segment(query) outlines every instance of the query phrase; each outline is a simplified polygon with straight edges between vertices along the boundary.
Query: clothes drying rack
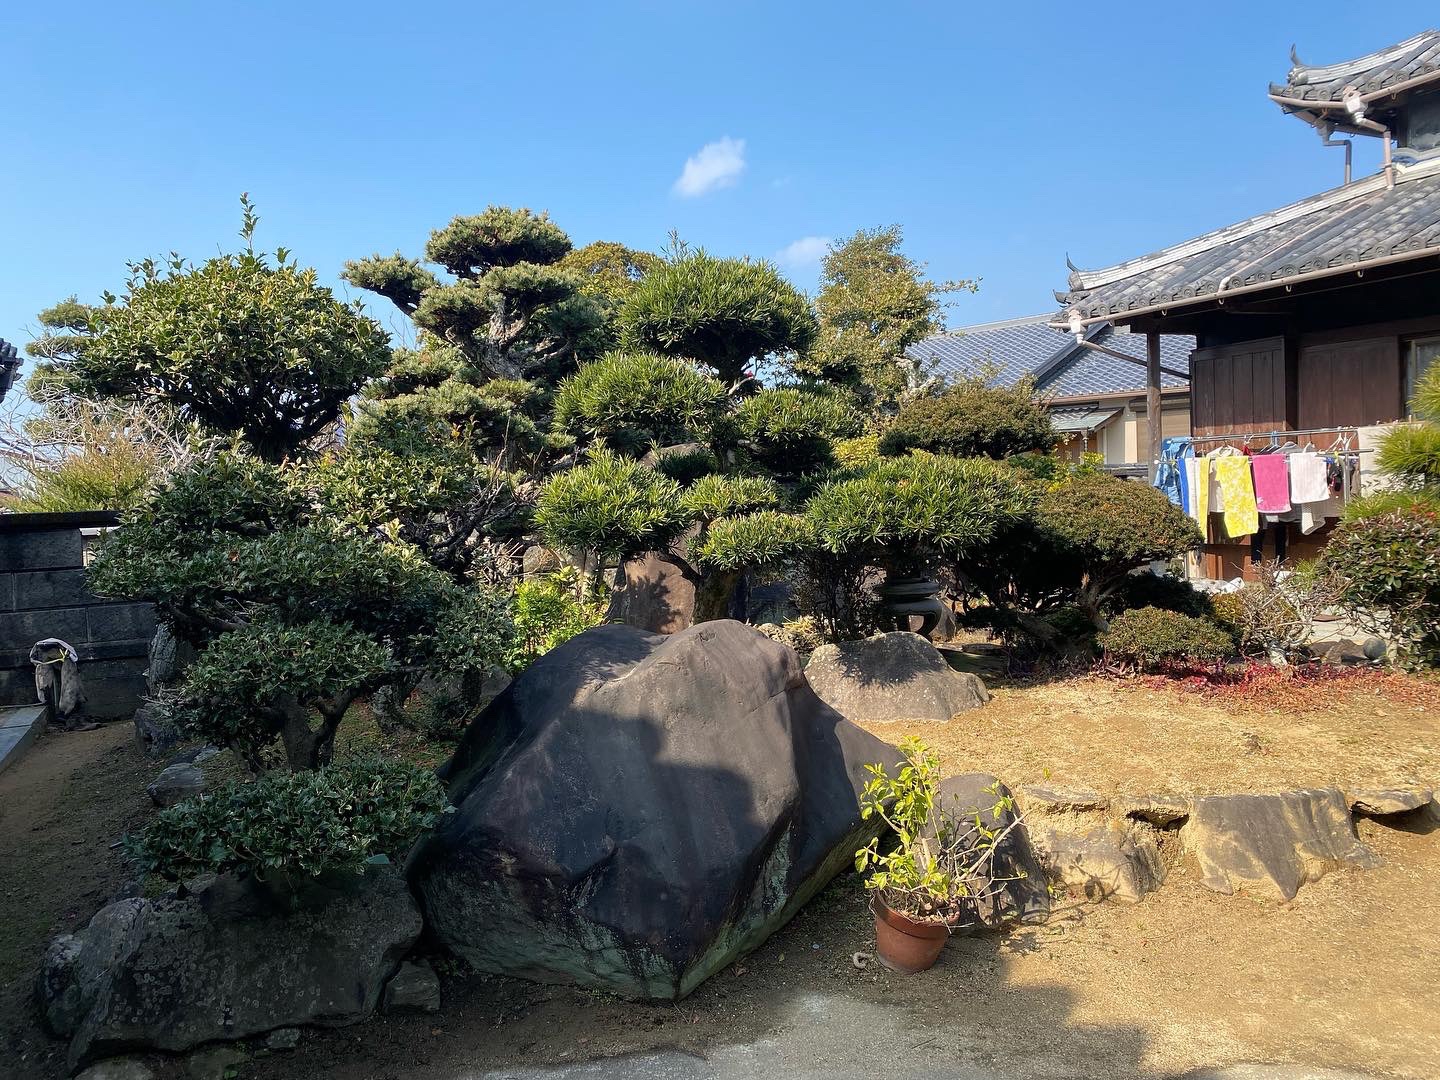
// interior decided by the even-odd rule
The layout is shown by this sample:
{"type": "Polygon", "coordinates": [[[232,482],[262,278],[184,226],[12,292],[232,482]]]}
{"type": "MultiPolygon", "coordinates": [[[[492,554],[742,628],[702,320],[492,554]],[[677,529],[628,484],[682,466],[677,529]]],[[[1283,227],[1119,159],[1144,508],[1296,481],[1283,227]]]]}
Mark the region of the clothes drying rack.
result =
{"type": "MultiPolygon", "coordinates": [[[[1358,426],[1335,426],[1309,429],[1279,429],[1257,432],[1237,432],[1221,433],[1202,436],[1178,436],[1192,445],[1198,443],[1224,443],[1241,441],[1248,447],[1256,440],[1268,440],[1269,447],[1279,447],[1285,442],[1295,442],[1298,436],[1333,434],[1335,438],[1329,447],[1315,447],[1313,452],[1353,459],[1358,464],[1360,455],[1374,453],[1374,448],[1358,448],[1351,445],[1341,446],[1342,442],[1348,443],[1357,438],[1359,430],[1358,426]]],[[[1342,496],[1347,502],[1351,495],[1351,479],[1349,469],[1341,471],[1342,496]]],[[[1177,455],[1161,459],[1171,463],[1180,461],[1177,455]]]]}

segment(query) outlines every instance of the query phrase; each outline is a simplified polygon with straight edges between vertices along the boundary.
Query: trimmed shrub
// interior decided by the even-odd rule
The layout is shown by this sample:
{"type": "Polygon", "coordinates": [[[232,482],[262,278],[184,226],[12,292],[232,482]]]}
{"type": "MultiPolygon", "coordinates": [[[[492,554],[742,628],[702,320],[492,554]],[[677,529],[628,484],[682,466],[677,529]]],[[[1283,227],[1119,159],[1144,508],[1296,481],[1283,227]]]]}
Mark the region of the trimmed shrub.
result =
{"type": "Polygon", "coordinates": [[[593,452],[585,463],[551,478],[540,494],[534,521],[549,546],[594,551],[603,556],[622,557],[642,551],[662,549],[690,525],[694,517],[683,507],[680,486],[660,472],[602,449],[593,452]]]}
{"type": "Polygon", "coordinates": [[[1341,601],[1359,623],[1393,638],[1393,644],[1413,662],[1432,664],[1440,662],[1440,512],[1418,509],[1410,511],[1394,511],[1341,524],[1324,553],[1323,564],[1338,576],[1341,601]]]}
{"type": "Polygon", "coordinates": [[[1013,387],[996,387],[979,377],[956,382],[940,395],[916,399],[904,405],[880,439],[879,451],[886,456],[900,456],[914,450],[964,457],[987,457],[998,460],[1033,451],[1049,453],[1059,441],[1047,411],[1035,401],[1033,385],[1025,380],[1013,387]]]}
{"type": "Polygon", "coordinates": [[[666,476],[682,484],[688,484],[700,478],[719,471],[721,467],[719,460],[710,448],[696,443],[691,443],[659,448],[644,461],[666,476]]]}
{"type": "Polygon", "coordinates": [[[697,562],[704,568],[722,571],[772,567],[812,544],[813,537],[807,520],[803,516],[767,510],[742,516],[724,518],[713,523],[693,553],[697,562]]]}
{"type": "Polygon", "coordinates": [[[834,462],[832,446],[837,440],[855,437],[863,428],[863,418],[847,396],[835,391],[823,392],[793,387],[765,389],[743,400],[728,420],[726,433],[755,465],[778,474],[791,476],[821,468],[834,462]]]}
{"type": "Polygon", "coordinates": [[[639,454],[650,446],[674,444],[707,433],[719,414],[725,399],[725,387],[716,379],[699,371],[693,362],[650,354],[615,352],[584,366],[562,383],[555,397],[554,426],[582,439],[602,441],[616,450],[639,454]]]}
{"type": "Polygon", "coordinates": [[[1231,639],[1227,633],[1211,621],[1153,607],[1143,607],[1124,612],[1110,623],[1109,629],[1099,635],[1098,641],[1108,658],[1141,670],[1152,670],[1168,664],[1185,663],[1196,665],[1219,662],[1231,651],[1231,639]]]}
{"type": "Polygon", "coordinates": [[[710,522],[720,518],[776,508],[781,504],[781,492],[772,480],[762,477],[713,474],[699,478],[683,495],[684,508],[701,522],[710,522]]]}
{"type": "Polygon", "coordinates": [[[140,836],[129,838],[129,850],[143,871],[178,881],[206,872],[248,871],[260,877],[313,876],[332,870],[359,872],[370,857],[383,854],[397,861],[421,832],[432,827],[449,808],[443,787],[432,770],[380,757],[348,761],[300,773],[269,773],[252,782],[228,785],[217,792],[162,810],[140,836]]]}
{"type": "Polygon", "coordinates": [[[1211,596],[1194,588],[1186,580],[1169,575],[1159,575],[1146,571],[1127,573],[1107,602],[1105,610],[1110,613],[1117,613],[1134,608],[1155,607],[1195,617],[1209,617],[1215,611],[1211,596]]]}
{"type": "Polygon", "coordinates": [[[805,511],[820,546],[835,554],[866,553],[879,562],[897,558],[907,560],[977,549],[993,540],[1001,530],[1016,525],[1033,506],[1033,494],[1014,471],[996,462],[917,455],[900,460],[882,461],[853,478],[824,483],[806,505],[805,511]]]}
{"type": "Polygon", "coordinates": [[[622,342],[627,349],[652,351],[705,363],[728,385],[756,375],[756,366],[768,356],[806,351],[814,341],[819,327],[807,301],[771,264],[763,261],[717,258],[698,250],[650,270],[625,297],[618,318],[622,342]]]}

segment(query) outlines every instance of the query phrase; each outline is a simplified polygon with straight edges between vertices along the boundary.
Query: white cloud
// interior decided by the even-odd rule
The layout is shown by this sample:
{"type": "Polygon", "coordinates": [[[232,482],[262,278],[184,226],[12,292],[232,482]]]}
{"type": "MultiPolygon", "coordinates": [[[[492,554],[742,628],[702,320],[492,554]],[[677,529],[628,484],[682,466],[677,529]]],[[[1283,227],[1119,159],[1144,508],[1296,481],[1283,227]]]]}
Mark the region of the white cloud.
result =
{"type": "Polygon", "coordinates": [[[706,144],[694,155],[687,159],[680,177],[675,181],[674,192],[683,197],[696,197],[718,189],[734,185],[745,168],[745,140],[727,137],[706,144]]]}
{"type": "Polygon", "coordinates": [[[785,267],[799,268],[816,265],[825,257],[832,241],[830,237],[814,236],[805,236],[791,243],[776,254],[776,261],[785,267]]]}

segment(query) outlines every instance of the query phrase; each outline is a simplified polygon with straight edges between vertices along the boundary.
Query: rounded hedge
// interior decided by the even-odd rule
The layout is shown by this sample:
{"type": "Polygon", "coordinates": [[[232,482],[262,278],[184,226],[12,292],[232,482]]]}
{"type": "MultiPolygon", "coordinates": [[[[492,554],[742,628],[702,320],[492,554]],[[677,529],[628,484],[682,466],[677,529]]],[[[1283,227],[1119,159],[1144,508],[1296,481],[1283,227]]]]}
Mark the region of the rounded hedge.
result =
{"type": "Polygon", "coordinates": [[[1233,648],[1229,633],[1211,621],[1155,607],[1144,607],[1129,610],[1116,617],[1097,640],[1109,658],[1142,670],[1153,670],[1168,663],[1213,664],[1225,658],[1233,648]]]}
{"type": "Polygon", "coordinates": [[[773,480],[765,477],[713,474],[697,479],[684,494],[683,503],[686,509],[699,520],[706,521],[778,507],[782,499],[780,490],[773,480]]]}
{"type": "Polygon", "coordinates": [[[813,533],[807,520],[799,515],[767,510],[736,517],[725,518],[713,523],[693,553],[696,560],[703,568],[719,570],[761,569],[773,566],[813,545],[813,533]]]}
{"type": "Polygon", "coordinates": [[[987,457],[998,460],[1033,451],[1049,453],[1059,440],[1046,409],[1035,401],[1033,387],[1025,381],[1014,387],[996,387],[979,378],[961,381],[939,395],[919,398],[904,405],[880,439],[880,453],[894,457],[916,450],[962,457],[987,457]]]}
{"type": "Polygon", "coordinates": [[[554,421],[556,427],[578,437],[599,440],[619,450],[638,453],[651,446],[665,446],[708,433],[719,414],[726,395],[724,386],[688,361],[646,353],[615,352],[584,366],[562,383],[556,395],[554,421]]]}
{"type": "Polygon", "coordinates": [[[1440,660],[1440,512],[1417,508],[1390,512],[1343,523],[1333,535],[1323,557],[1324,565],[1339,578],[1342,602],[1368,622],[1391,633],[1398,648],[1410,652],[1415,659],[1432,664],[1440,660]]]}
{"type": "Polygon", "coordinates": [[[360,871],[367,860],[382,853],[397,861],[421,832],[432,827],[449,808],[444,790],[434,771],[404,762],[376,757],[337,763],[312,771],[292,773],[271,772],[252,782],[231,784],[215,792],[162,810],[140,836],[129,838],[129,850],[143,871],[178,881],[206,872],[248,871],[259,876],[313,876],[332,870],[360,871]]]}
{"type": "Polygon", "coordinates": [[[836,441],[857,437],[864,428],[863,418],[847,395],[795,387],[766,388],[743,400],[727,422],[739,446],[757,466],[782,475],[795,475],[814,470],[833,463],[833,446],[836,441]]]}
{"type": "Polygon", "coordinates": [[[592,453],[586,462],[555,476],[542,488],[535,514],[535,524],[548,545],[592,551],[605,556],[623,557],[637,552],[663,548],[694,521],[690,513],[684,508],[679,484],[655,470],[602,449],[592,453]]]}

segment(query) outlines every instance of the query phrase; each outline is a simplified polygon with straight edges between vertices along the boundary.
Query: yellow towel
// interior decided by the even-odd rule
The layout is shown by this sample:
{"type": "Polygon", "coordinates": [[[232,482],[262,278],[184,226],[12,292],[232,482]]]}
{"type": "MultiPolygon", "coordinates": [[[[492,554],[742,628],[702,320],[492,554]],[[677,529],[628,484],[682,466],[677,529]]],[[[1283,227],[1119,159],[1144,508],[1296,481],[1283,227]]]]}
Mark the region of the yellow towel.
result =
{"type": "Polygon", "coordinates": [[[1250,464],[1247,457],[1236,455],[1215,458],[1214,463],[1217,477],[1224,499],[1223,523],[1228,537],[1233,539],[1251,535],[1258,530],[1259,522],[1250,464]]]}

